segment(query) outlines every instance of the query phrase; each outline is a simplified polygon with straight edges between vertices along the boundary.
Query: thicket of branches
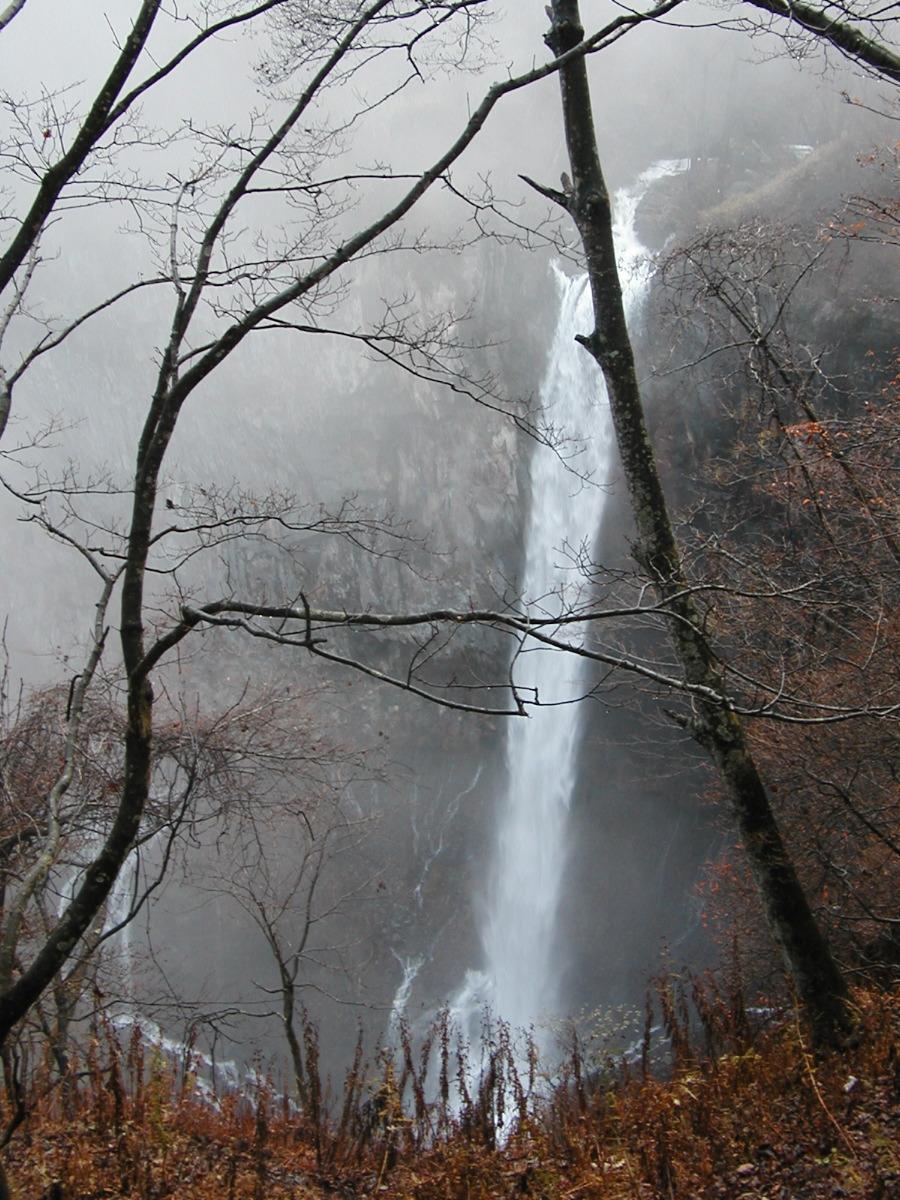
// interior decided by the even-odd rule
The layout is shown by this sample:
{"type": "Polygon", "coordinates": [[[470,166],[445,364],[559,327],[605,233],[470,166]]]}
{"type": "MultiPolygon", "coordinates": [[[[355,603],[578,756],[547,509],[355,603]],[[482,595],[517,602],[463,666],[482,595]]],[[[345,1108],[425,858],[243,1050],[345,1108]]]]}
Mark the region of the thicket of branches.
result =
{"type": "MultiPolygon", "coordinates": [[[[295,557],[321,535],[340,538],[352,551],[404,561],[411,555],[411,530],[389,512],[349,500],[329,510],[304,496],[213,485],[166,495],[165,465],[184,406],[213,393],[229,362],[255,333],[344,336],[427,384],[501,413],[541,443],[554,441],[534,412],[467,367],[453,313],[418,316],[388,299],[380,321],[350,323],[340,304],[361,259],[429,250],[430,237],[407,220],[430,190],[442,188],[474,222],[454,248],[486,233],[531,245],[560,239],[558,226],[511,216],[489,192],[464,193],[451,174],[500,102],[559,72],[567,105],[584,62],[647,23],[690,13],[686,2],[667,0],[642,12],[620,11],[599,30],[581,31],[576,4],[555,3],[550,57],[483,90],[453,135],[414,170],[345,157],[344,143],[406,89],[478,62],[486,44],[486,0],[299,5],[292,0],[204,5],[186,11],[143,0],[116,41],[106,79],[93,97],[46,91],[5,98],[4,167],[0,406],[4,488],[26,519],[90,570],[98,597],[92,614],[81,615],[83,657],[67,686],[24,701],[7,719],[3,805],[4,924],[0,949],[0,1040],[14,1038],[103,929],[116,878],[141,842],[212,809],[241,789],[231,773],[267,737],[243,709],[186,723],[181,698],[169,699],[166,667],[204,631],[247,635],[458,710],[522,718],[538,699],[526,685],[441,674],[442,655],[466,628],[509,645],[513,657],[532,643],[589,656],[604,674],[623,672],[654,692],[716,757],[723,728],[747,765],[747,746],[761,738],[760,765],[783,738],[808,795],[817,746],[836,754],[845,729],[863,730],[859,759],[867,762],[899,711],[888,658],[898,554],[892,464],[896,391],[874,398],[862,414],[832,396],[818,359],[785,339],[783,293],[815,267],[761,260],[758,237],[699,241],[668,260],[690,314],[725,334],[759,397],[750,457],[731,456],[721,490],[768,513],[736,551],[727,515],[681,559],[658,485],[655,531],[638,501],[638,566],[621,594],[583,599],[560,617],[548,617],[530,596],[490,596],[471,605],[396,612],[372,594],[349,613],[321,581],[316,594],[244,594],[225,571],[217,595],[199,591],[195,562],[251,538],[295,557]],[[35,429],[19,419],[17,403],[46,357],[119,309],[159,297],[152,364],[134,404],[140,425],[129,479],[43,470],[40,450],[65,428],[35,429]],[[37,280],[83,210],[127,221],[143,240],[144,273],[55,317],[30,304],[37,280]],[[201,126],[188,116],[155,125],[153,100],[228,35],[261,29],[271,49],[258,80],[266,101],[234,127],[201,126]],[[669,629],[676,652],[648,659],[624,652],[619,622],[669,629]],[[403,666],[387,668],[372,632],[398,638],[403,666]],[[248,740],[235,748],[232,725],[246,719],[248,740]]],[[[636,383],[616,371],[630,354],[627,329],[605,327],[619,290],[602,172],[583,156],[591,111],[587,92],[568,115],[574,180],[536,190],[577,220],[598,303],[598,329],[581,338],[615,387],[636,383]]],[[[824,47],[891,83],[900,77],[882,9],[760,2],[724,17],[760,29],[750,7],[786,24],[787,48],[824,47]]],[[[895,832],[878,796],[893,778],[862,769],[826,781],[855,841],[856,873],[893,863],[895,832]]],[[[867,938],[894,921],[877,890],[854,886],[841,915],[867,938]]],[[[289,997],[299,959],[281,951],[266,907],[246,896],[281,964],[282,995],[289,997]]],[[[850,888],[837,850],[816,836],[805,876],[814,897],[813,865],[850,888]]],[[[29,6],[18,2],[0,14],[0,35],[16,28],[29,6]]],[[[890,227],[896,216],[889,204],[876,214],[890,227]]],[[[878,201],[860,200],[868,221],[878,201]]]]}
{"type": "MultiPolygon", "coordinates": [[[[797,685],[827,701],[891,703],[896,688],[900,575],[898,464],[900,417],[894,333],[879,312],[891,303],[885,263],[870,258],[872,241],[890,257],[889,194],[887,199],[854,200],[820,227],[753,226],[709,232],[667,256],[660,271],[670,319],[690,353],[683,367],[714,393],[718,409],[693,465],[701,464],[702,498],[692,506],[686,535],[696,575],[723,589],[715,614],[726,640],[730,667],[748,681],[778,678],[785,690],[797,685]],[[822,314],[821,297],[836,271],[861,280],[852,260],[861,240],[866,244],[867,342],[841,337],[841,314],[822,314]]],[[[751,735],[791,849],[825,930],[849,972],[877,970],[883,980],[894,978],[898,969],[896,895],[900,857],[896,734],[893,721],[863,719],[834,727],[758,726],[751,735]]],[[[748,882],[733,848],[714,867],[704,891],[727,939],[738,922],[747,940],[747,969],[756,972],[767,959],[748,900],[748,882]]]]}

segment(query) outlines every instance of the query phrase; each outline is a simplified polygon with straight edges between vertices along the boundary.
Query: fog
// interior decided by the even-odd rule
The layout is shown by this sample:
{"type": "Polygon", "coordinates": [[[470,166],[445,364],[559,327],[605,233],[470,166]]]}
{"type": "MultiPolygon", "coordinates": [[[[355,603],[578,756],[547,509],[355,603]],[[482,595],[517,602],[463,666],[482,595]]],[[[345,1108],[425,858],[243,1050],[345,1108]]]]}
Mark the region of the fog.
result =
{"type": "MultiPolygon", "coordinates": [[[[383,361],[356,340],[271,329],[251,335],[188,401],[164,467],[164,498],[177,510],[194,489],[294,493],[301,503],[336,510],[346,496],[409,525],[408,536],[385,558],[329,538],[232,541],[188,562],[176,578],[182,597],[250,596],[274,605],[303,593],[322,606],[383,610],[497,604],[520,593],[532,456],[553,454],[505,415],[383,361]]],[[[205,633],[163,676],[168,688],[215,709],[253,688],[328,688],[309,702],[329,738],[369,759],[336,783],[346,812],[366,829],[335,865],[325,898],[335,909],[320,964],[310,967],[311,1005],[339,1062],[359,1013],[374,1035],[383,1030],[406,963],[420,963],[406,1009],[411,1017],[433,1012],[480,962],[497,812],[504,794],[504,720],[447,713],[409,695],[304,660],[299,651],[260,646],[232,632],[205,633]]],[[[469,206],[437,183],[403,223],[410,249],[383,247],[344,268],[338,289],[301,312],[303,322],[353,331],[378,324],[386,303],[404,304],[411,315],[468,314],[453,330],[469,347],[460,368],[475,378],[491,373],[498,407],[518,415],[532,408],[546,367],[559,309],[550,263],[577,271],[573,232],[519,176],[557,188],[566,160],[553,77],[504,98],[452,172],[454,191],[493,199],[478,238],[469,206]]],[[[637,1000],[666,939],[677,955],[704,961],[691,888],[717,837],[697,799],[705,786],[698,756],[625,691],[590,707],[571,808],[579,849],[570,853],[553,941],[561,1009],[637,1000]]],[[[787,60],[780,40],[720,27],[729,15],[719,6],[676,9],[677,19],[637,29],[590,60],[598,134],[611,187],[622,187],[657,160],[723,159],[742,143],[756,164],[794,144],[818,149],[841,139],[851,155],[890,135],[878,116],[841,98],[846,89],[879,106],[878,91],[832,62],[787,60]]],[[[72,205],[46,233],[25,314],[11,324],[1,351],[8,370],[49,325],[54,328],[165,263],[173,177],[188,172],[209,126],[240,142],[252,111],[274,122],[292,83],[263,84],[258,69],[279,31],[262,25],[255,35],[224,35],[147,96],[139,114],[140,136],[117,152],[112,200],[72,205]]],[[[21,490],[35,465],[48,479],[66,471],[125,489],[172,311],[170,286],[144,288],[91,321],[28,370],[16,387],[4,467],[10,485],[21,490]]],[[[545,61],[543,0],[498,5],[472,45],[469,68],[434,65],[390,97],[405,67],[402,51],[383,55],[322,97],[308,130],[347,125],[312,168],[317,178],[390,170],[405,177],[422,171],[460,132],[490,83],[545,61]]],[[[212,876],[225,876],[240,835],[213,827],[141,914],[131,968],[148,995],[261,1013],[271,1009],[272,961],[258,931],[212,876]]],[[[80,668],[96,595],[96,577],[71,546],[52,540],[8,490],[0,498],[3,557],[0,603],[11,676],[29,688],[65,682],[80,668]]],[[[0,38],[5,90],[82,111],[102,81],[128,21],[87,0],[32,0],[0,38]]],[[[402,180],[348,188],[323,229],[278,196],[257,196],[235,224],[235,255],[294,221],[308,228],[300,256],[324,254],[402,193],[402,180]]],[[[503,681],[511,646],[491,638],[460,638],[446,670],[503,681]]],[[[619,563],[630,538],[614,461],[601,482],[612,494],[595,553],[619,563]]],[[[127,495],[85,497],[68,529],[90,538],[124,519],[127,495]]],[[[222,1028],[239,1042],[237,1057],[283,1054],[276,1024],[235,1019],[222,1028]]],[[[187,22],[165,19],[155,34],[143,70],[164,59],[191,34],[187,22]]],[[[274,876],[292,865],[291,832],[269,829],[274,876]]],[[[34,184],[9,173],[7,211],[19,213],[34,184]]],[[[582,15],[589,33],[622,9],[586,0],[582,15]]],[[[161,578],[154,601],[168,614],[173,579],[161,578]]],[[[385,638],[376,640],[383,667],[403,655],[385,638]]],[[[698,219],[694,211],[666,216],[673,230],[698,219]]],[[[208,312],[204,334],[220,329],[228,314],[208,312]]],[[[30,123],[51,125],[52,107],[37,106],[30,123]]],[[[701,206],[712,210],[725,196],[709,192],[701,206]]]]}

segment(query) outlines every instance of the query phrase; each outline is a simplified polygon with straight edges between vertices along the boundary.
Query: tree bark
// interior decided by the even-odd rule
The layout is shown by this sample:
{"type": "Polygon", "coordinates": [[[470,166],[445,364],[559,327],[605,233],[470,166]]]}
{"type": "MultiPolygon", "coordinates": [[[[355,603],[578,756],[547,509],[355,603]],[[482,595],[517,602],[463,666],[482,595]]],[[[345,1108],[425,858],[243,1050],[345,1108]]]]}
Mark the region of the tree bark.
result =
{"type": "Polygon", "coordinates": [[[143,0],[133,26],[121,49],[111,72],[95,98],[91,108],[68,150],[44,175],[30,208],[5,252],[0,257],[0,291],[6,287],[29,253],[65,187],[80,171],[88,156],[107,129],[107,120],[111,109],[142,52],[160,7],[160,0],[143,0]]]}
{"type": "MultiPolygon", "coordinates": [[[[13,0],[0,15],[0,30],[4,29],[24,7],[27,0],[13,0]]],[[[0,1197],[2,1197],[2,1192],[0,1192],[0,1197]]]]}
{"type": "MultiPolygon", "coordinates": [[[[722,673],[703,621],[686,585],[682,564],[645,421],[616,262],[610,200],[600,164],[584,57],[575,57],[559,70],[563,113],[573,184],[562,201],[576,223],[583,244],[593,301],[595,328],[590,335],[577,338],[600,365],[606,382],[617,440],[638,535],[636,556],[667,605],[669,634],[687,681],[713,690],[719,702],[695,697],[690,732],[712,757],[727,794],[772,934],[780,948],[799,997],[810,1018],[817,1046],[839,1044],[851,1027],[846,983],[819,929],[781,837],[768,796],[750,751],[742,724],[729,705],[722,673]]],[[[549,11],[553,27],[545,40],[557,57],[577,45],[584,37],[577,0],[554,0],[549,11]]]]}
{"type": "MultiPolygon", "coordinates": [[[[745,0],[749,4],[773,14],[801,27],[815,37],[832,45],[845,57],[871,72],[896,84],[900,82],[900,56],[891,50],[889,46],[867,35],[846,21],[835,19],[833,12],[818,8],[799,0],[745,0]]],[[[843,14],[850,9],[840,9],[843,14]]]]}
{"type": "Polygon", "coordinates": [[[106,900],[120,868],[137,837],[149,790],[150,775],[152,691],[145,677],[130,682],[126,739],[125,774],[120,804],[110,832],[98,856],[87,868],[80,888],[31,964],[0,996],[0,1048],[11,1031],[53,980],[106,900]]]}

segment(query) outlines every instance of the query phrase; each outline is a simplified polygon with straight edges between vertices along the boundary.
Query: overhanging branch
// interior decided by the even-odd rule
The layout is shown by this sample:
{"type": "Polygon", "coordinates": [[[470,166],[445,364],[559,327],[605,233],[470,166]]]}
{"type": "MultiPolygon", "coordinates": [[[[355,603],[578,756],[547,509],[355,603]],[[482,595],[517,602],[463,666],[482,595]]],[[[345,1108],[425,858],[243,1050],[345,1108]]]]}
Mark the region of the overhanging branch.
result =
{"type": "Polygon", "coordinates": [[[886,45],[867,35],[851,24],[834,18],[826,11],[805,3],[801,0],[745,0],[750,4],[800,26],[805,30],[839,50],[842,55],[895,84],[900,84],[900,57],[886,45]]]}

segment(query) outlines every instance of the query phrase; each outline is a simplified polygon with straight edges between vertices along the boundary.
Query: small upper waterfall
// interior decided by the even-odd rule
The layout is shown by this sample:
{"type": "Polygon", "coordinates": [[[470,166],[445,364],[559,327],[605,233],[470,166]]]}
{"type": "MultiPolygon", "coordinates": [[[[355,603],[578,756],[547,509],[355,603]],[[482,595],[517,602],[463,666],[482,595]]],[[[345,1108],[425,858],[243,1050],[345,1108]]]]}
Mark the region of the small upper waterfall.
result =
{"type": "MultiPolygon", "coordinates": [[[[522,689],[534,689],[538,701],[527,720],[509,720],[506,745],[507,785],[498,816],[498,830],[481,931],[485,967],[469,973],[450,1006],[457,1024],[472,1036],[483,1007],[517,1029],[559,1009],[557,940],[565,934],[556,929],[557,910],[564,879],[567,850],[567,813],[576,782],[583,705],[576,702],[591,690],[591,663],[579,656],[525,647],[513,669],[522,689]]],[[[585,276],[569,277],[555,268],[560,312],[541,389],[544,415],[564,435],[584,443],[584,451],[568,466],[546,448],[536,448],[531,461],[531,509],[526,526],[523,601],[534,616],[558,616],[570,607],[584,581],[577,566],[580,551],[590,555],[603,515],[615,441],[602,373],[574,338],[593,329],[590,291],[585,276]]],[[[627,316],[635,316],[651,276],[645,253],[634,232],[637,205],[650,182],[682,168],[681,162],[658,163],[615,197],[615,234],[627,316]]]]}

